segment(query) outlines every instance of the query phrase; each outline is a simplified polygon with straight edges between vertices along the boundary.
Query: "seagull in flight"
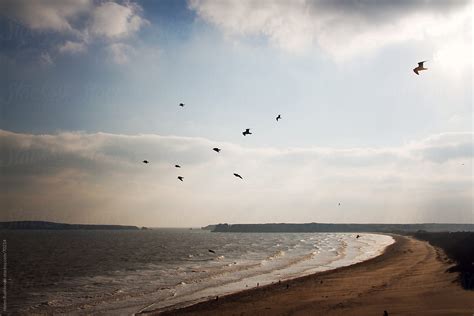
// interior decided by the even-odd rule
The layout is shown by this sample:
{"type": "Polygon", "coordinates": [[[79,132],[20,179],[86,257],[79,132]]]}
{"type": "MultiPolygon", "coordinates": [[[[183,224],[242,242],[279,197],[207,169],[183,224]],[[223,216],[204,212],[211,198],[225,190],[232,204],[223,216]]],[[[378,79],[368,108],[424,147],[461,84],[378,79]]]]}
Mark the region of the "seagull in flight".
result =
{"type": "Polygon", "coordinates": [[[242,176],[236,173],[233,173],[234,176],[239,178],[242,179],[243,179],[242,176]]]}
{"type": "Polygon", "coordinates": [[[150,162],[147,160],[143,160],[144,165],[145,164],[148,164],[150,162]]]}
{"type": "Polygon", "coordinates": [[[281,118],[281,115],[279,114],[276,118],[277,123],[281,118]]]}
{"type": "Polygon", "coordinates": [[[218,154],[221,150],[222,149],[215,147],[217,148],[213,148],[213,151],[217,152],[218,154]]]}
{"type": "Polygon", "coordinates": [[[174,166],[177,168],[181,168],[181,166],[177,164],[174,166]]]}
{"type": "Polygon", "coordinates": [[[185,104],[183,103],[179,103],[179,104],[180,107],[184,107],[185,104]]]}
{"type": "Polygon", "coordinates": [[[242,134],[243,134],[243,136],[249,135],[253,134],[249,131],[251,130],[247,128],[242,134]]]}
{"type": "Polygon", "coordinates": [[[419,75],[419,71],[427,70],[429,68],[424,68],[424,65],[423,65],[426,61],[427,60],[419,62],[417,67],[413,69],[414,72],[418,75],[419,75]]]}
{"type": "Polygon", "coordinates": [[[177,179],[180,179],[178,180],[183,181],[184,177],[180,176],[178,176],[177,179]]]}

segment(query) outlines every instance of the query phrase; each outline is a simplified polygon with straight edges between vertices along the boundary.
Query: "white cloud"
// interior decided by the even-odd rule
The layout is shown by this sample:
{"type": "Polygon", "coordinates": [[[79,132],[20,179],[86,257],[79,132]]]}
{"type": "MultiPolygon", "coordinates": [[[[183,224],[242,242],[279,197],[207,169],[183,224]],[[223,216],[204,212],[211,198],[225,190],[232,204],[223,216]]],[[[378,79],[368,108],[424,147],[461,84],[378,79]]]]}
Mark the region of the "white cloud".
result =
{"type": "Polygon", "coordinates": [[[130,46],[122,43],[113,43],[106,48],[107,53],[110,60],[117,64],[124,64],[128,63],[130,56],[134,53],[134,49],[130,46]]]}
{"type": "Polygon", "coordinates": [[[94,9],[89,27],[89,31],[92,35],[110,38],[117,38],[129,36],[137,32],[140,28],[148,23],[148,22],[137,14],[140,10],[140,6],[133,4],[128,4],[122,5],[112,2],[105,2],[94,9]]]}
{"type": "Polygon", "coordinates": [[[156,226],[197,225],[218,222],[260,222],[271,221],[304,222],[315,221],[338,222],[408,222],[415,221],[442,222],[473,222],[472,195],[472,133],[453,133],[437,135],[398,147],[380,148],[252,148],[198,138],[151,135],[128,135],[72,133],[61,133],[53,135],[31,135],[0,131],[2,145],[2,186],[10,189],[0,195],[0,199],[5,211],[0,219],[38,219],[75,222],[109,222],[156,226]],[[345,209],[334,209],[335,201],[342,201],[345,209]],[[239,172],[244,178],[243,182],[233,177],[232,172],[239,172]],[[217,145],[223,149],[219,155],[210,149],[217,145]],[[177,181],[177,175],[183,175],[186,180],[182,183],[177,181]],[[140,162],[144,159],[151,161],[147,166],[140,162]],[[441,205],[455,205],[448,210],[441,205]],[[181,169],[173,168],[176,163],[182,165],[181,169]]]}
{"type": "Polygon", "coordinates": [[[60,53],[65,53],[76,54],[83,53],[87,51],[87,47],[85,43],[79,42],[66,41],[65,43],[58,46],[58,49],[60,53]]]}
{"type": "Polygon", "coordinates": [[[92,6],[92,0],[70,0],[56,1],[52,0],[40,1],[18,0],[5,0],[0,2],[0,9],[2,13],[22,23],[35,30],[46,30],[62,32],[74,32],[76,30],[72,23],[73,20],[80,15],[88,12],[92,6]]]}
{"type": "Polygon", "coordinates": [[[189,0],[189,7],[197,12],[201,18],[223,30],[228,36],[237,35],[263,36],[276,46],[293,53],[302,53],[313,47],[317,46],[336,60],[343,61],[364,54],[371,53],[388,45],[415,40],[425,41],[425,44],[435,41],[439,43],[447,37],[461,37],[459,26],[471,20],[472,14],[467,1],[456,1],[451,3],[444,1],[405,1],[401,2],[385,1],[327,1],[323,0],[315,1],[304,0],[292,1],[262,1],[244,0],[226,1],[204,0],[189,0]]]}
{"type": "MultiPolygon", "coordinates": [[[[138,4],[131,2],[120,4],[113,2],[94,2],[90,0],[40,1],[28,1],[24,0],[14,1],[7,0],[0,3],[0,8],[5,15],[11,19],[19,22],[35,31],[50,31],[66,38],[63,44],[54,46],[47,54],[52,65],[55,52],[75,54],[86,52],[89,45],[99,39],[106,39],[106,48],[114,61],[120,64],[127,63],[131,50],[127,44],[126,40],[134,35],[144,26],[150,23],[141,16],[142,12],[141,8],[138,4]]],[[[49,63],[42,62],[43,66],[49,63]]]]}

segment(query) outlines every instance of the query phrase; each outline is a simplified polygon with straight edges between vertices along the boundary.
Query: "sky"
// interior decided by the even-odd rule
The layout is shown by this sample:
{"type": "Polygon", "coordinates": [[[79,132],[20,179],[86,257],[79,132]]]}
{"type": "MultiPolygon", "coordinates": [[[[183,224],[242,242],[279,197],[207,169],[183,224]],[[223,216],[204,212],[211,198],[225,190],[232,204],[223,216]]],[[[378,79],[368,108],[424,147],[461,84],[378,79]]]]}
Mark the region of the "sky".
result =
{"type": "Polygon", "coordinates": [[[194,227],[217,223],[312,222],[357,223],[474,223],[472,157],[473,88],[472,33],[473,4],[467,0],[450,1],[420,0],[405,1],[371,0],[224,1],[202,0],[173,1],[5,0],[0,2],[0,47],[1,163],[0,220],[42,220],[73,223],[125,224],[158,227],[194,227]],[[423,59],[428,70],[417,75],[411,70],[423,59]],[[241,133],[248,127],[254,134],[244,137],[241,133]],[[223,149],[219,154],[212,151],[213,146],[223,149]],[[233,177],[234,172],[241,174],[244,180],[233,177]]]}

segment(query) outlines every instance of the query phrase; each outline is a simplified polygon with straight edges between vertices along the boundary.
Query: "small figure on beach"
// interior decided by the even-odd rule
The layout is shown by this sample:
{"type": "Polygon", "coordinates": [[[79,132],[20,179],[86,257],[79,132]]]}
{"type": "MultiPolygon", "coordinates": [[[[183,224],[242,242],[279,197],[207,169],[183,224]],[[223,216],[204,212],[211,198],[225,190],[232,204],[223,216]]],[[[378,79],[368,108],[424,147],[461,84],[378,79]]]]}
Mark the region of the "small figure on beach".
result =
{"type": "Polygon", "coordinates": [[[289,284],[287,284],[286,287],[286,289],[289,289],[289,284]]]}
{"type": "Polygon", "coordinates": [[[356,237],[357,239],[361,237],[362,236],[358,235],[356,237]]]}
{"type": "Polygon", "coordinates": [[[215,300],[218,301],[219,297],[220,296],[216,296],[215,300]]]}
{"type": "Polygon", "coordinates": [[[259,287],[259,283],[257,281],[257,287],[259,287]]]}

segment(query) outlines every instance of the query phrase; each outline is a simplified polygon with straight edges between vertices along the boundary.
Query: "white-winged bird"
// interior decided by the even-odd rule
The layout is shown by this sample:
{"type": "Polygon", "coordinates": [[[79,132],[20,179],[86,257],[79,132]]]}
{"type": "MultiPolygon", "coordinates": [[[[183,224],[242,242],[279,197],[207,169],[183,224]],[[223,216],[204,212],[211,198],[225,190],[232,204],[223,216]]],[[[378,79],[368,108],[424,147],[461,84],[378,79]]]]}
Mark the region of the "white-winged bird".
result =
{"type": "Polygon", "coordinates": [[[251,130],[247,128],[242,134],[243,134],[243,136],[249,135],[253,134],[249,131],[251,130]]]}

